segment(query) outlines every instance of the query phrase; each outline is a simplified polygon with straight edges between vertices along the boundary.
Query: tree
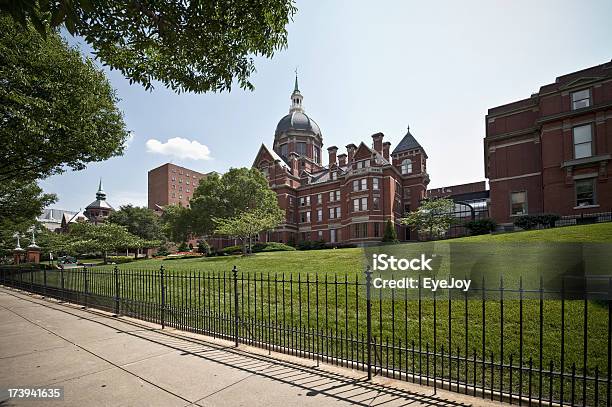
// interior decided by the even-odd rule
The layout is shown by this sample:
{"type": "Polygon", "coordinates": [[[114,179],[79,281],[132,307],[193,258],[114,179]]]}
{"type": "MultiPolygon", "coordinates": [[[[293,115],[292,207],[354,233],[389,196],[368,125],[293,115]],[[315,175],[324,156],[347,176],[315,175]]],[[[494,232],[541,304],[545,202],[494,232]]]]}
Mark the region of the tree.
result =
{"type": "Polygon", "coordinates": [[[382,241],[385,242],[395,243],[398,242],[396,231],[393,223],[389,218],[386,223],[383,237],[382,241]]]}
{"type": "Polygon", "coordinates": [[[39,186],[33,182],[24,183],[13,180],[0,182],[0,248],[1,254],[6,255],[14,248],[15,244],[14,233],[17,232],[24,234],[30,228],[36,225],[36,217],[43,213],[43,208],[56,201],[56,196],[52,194],[45,194],[39,186]]]}
{"type": "MultiPolygon", "coordinates": [[[[118,99],[103,72],[97,69],[91,59],[83,59],[78,50],[69,48],[57,33],[49,30],[45,38],[30,26],[23,27],[15,23],[10,17],[0,14],[0,99],[0,184],[14,179],[25,183],[63,172],[67,169],[81,170],[90,162],[100,161],[122,154],[125,142],[129,135],[120,112],[116,106],[118,99]]],[[[29,2],[8,2],[13,4],[29,2]]]]}
{"type": "Polygon", "coordinates": [[[167,239],[173,242],[183,242],[189,238],[191,227],[190,225],[191,221],[191,211],[185,207],[177,205],[167,205],[164,209],[161,219],[162,231],[167,239]]]}
{"type": "Polygon", "coordinates": [[[444,235],[454,220],[453,213],[454,203],[451,199],[433,199],[422,202],[421,206],[415,211],[408,213],[406,217],[401,220],[402,224],[414,227],[421,233],[429,233],[430,239],[438,238],[444,235]]]}
{"type": "Polygon", "coordinates": [[[111,213],[107,220],[108,222],[124,226],[128,232],[141,238],[148,240],[163,239],[162,227],[160,221],[160,217],[151,209],[144,207],[135,207],[130,204],[122,206],[118,210],[111,213]]]}
{"type": "Polygon", "coordinates": [[[97,57],[106,65],[118,70],[132,82],[140,83],[149,89],[155,80],[176,91],[208,92],[230,90],[235,78],[242,89],[254,89],[248,78],[255,71],[254,56],[272,57],[276,51],[285,48],[287,44],[286,26],[296,10],[292,0],[271,0],[240,2],[203,0],[183,2],[146,0],[98,0],[94,2],[83,0],[33,0],[2,2],[0,10],[9,14],[24,26],[30,21],[43,34],[51,27],[64,25],[71,34],[81,36],[92,46],[97,57]]]}
{"type": "Polygon", "coordinates": [[[218,227],[216,220],[237,218],[241,213],[259,211],[264,214],[274,214],[278,207],[277,194],[270,188],[267,179],[259,169],[233,168],[221,176],[213,174],[202,181],[194,193],[194,196],[190,202],[189,221],[191,232],[200,235],[212,235],[218,227]]]}
{"type": "Polygon", "coordinates": [[[236,216],[231,218],[219,219],[214,219],[217,225],[216,234],[229,236],[237,238],[242,241],[243,251],[243,256],[251,252],[250,243],[251,238],[261,232],[275,228],[283,220],[283,214],[279,207],[272,211],[258,210],[254,210],[243,212],[236,216]],[[247,252],[247,242],[249,247],[247,252]]]}

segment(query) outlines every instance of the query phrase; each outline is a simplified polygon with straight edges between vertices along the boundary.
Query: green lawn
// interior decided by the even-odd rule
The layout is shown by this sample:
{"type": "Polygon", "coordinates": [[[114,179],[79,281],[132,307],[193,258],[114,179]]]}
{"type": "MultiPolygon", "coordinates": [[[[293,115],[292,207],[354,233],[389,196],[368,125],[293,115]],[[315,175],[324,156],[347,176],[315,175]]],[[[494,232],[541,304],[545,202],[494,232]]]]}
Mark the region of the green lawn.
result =
{"type": "MultiPolygon", "coordinates": [[[[330,339],[324,352],[332,356],[349,357],[356,346],[346,337],[358,338],[366,332],[364,270],[369,250],[357,249],[332,250],[261,253],[248,257],[234,256],[172,260],[150,259],[119,265],[123,310],[136,316],[154,314],[159,310],[159,269],[163,264],[165,271],[167,321],[172,324],[232,333],[229,315],[233,312],[233,282],[230,269],[237,265],[239,272],[239,313],[245,324],[240,334],[280,345],[293,338],[285,328],[310,330],[317,329],[332,337],[342,336],[345,340],[330,339]]],[[[541,304],[544,317],[540,322],[540,300],[537,293],[524,293],[522,302],[518,293],[507,293],[502,304],[498,296],[488,296],[484,303],[478,290],[465,297],[460,294],[450,299],[445,291],[438,293],[435,302],[430,294],[419,299],[416,290],[399,290],[393,293],[374,290],[372,303],[373,329],[377,344],[389,342],[403,347],[434,350],[447,356],[449,347],[455,356],[476,355],[478,360],[486,359],[500,361],[503,336],[503,362],[508,365],[511,357],[515,366],[527,366],[530,358],[537,371],[541,356],[545,370],[552,361],[555,372],[560,369],[562,304],[560,300],[545,298],[541,304]],[[543,347],[539,345],[540,323],[543,327],[543,347]],[[519,360],[521,341],[523,360],[519,360]]],[[[555,272],[577,253],[570,242],[595,242],[599,244],[612,242],[612,223],[608,223],[488,236],[480,236],[429,243],[413,243],[387,246],[377,249],[399,254],[425,252],[441,253],[468,270],[474,262],[490,271],[488,288],[499,287],[502,272],[505,287],[518,288],[520,276],[525,288],[537,288],[542,267],[550,267],[555,272]]],[[[569,299],[564,302],[565,373],[569,373],[573,362],[579,375],[583,371],[584,321],[585,309],[587,316],[587,374],[593,376],[596,365],[602,378],[607,373],[607,301],[569,299]]],[[[112,266],[98,266],[89,269],[90,291],[113,297],[114,287],[112,266]]],[[[473,365],[455,359],[445,361],[445,377],[449,378],[449,364],[453,369],[453,376],[467,368],[470,379],[474,373],[473,365]]],[[[377,352],[386,364],[398,367],[400,351],[381,347],[377,352]]],[[[495,386],[509,387],[508,368],[494,371],[495,386]]],[[[82,274],[69,274],[65,286],[83,290],[82,274]]],[[[323,343],[294,343],[290,346],[312,351],[323,343]]],[[[428,363],[417,358],[415,371],[425,372],[428,363]]],[[[477,382],[490,382],[489,367],[484,379],[478,366],[477,382]]],[[[438,266],[442,273],[451,270],[449,261],[443,260],[438,266]]],[[[593,400],[593,382],[587,382],[587,399],[593,400]]],[[[518,392],[518,369],[514,369],[513,388],[518,392]]],[[[559,381],[555,379],[553,389],[556,398],[560,396],[559,381]]],[[[58,284],[58,273],[51,273],[49,284],[58,284]]],[[[548,380],[545,374],[542,393],[548,394],[548,380]]],[[[403,353],[403,370],[412,353],[403,353]]],[[[569,378],[565,385],[565,398],[569,397],[569,378]]],[[[527,392],[528,384],[525,378],[521,388],[527,392]]],[[[578,382],[575,388],[580,395],[582,383],[578,382]]],[[[438,360],[436,366],[439,376],[442,362],[438,360]]],[[[602,268],[597,264],[589,266],[589,270],[602,268]]],[[[433,361],[428,366],[433,374],[433,361]]]]}

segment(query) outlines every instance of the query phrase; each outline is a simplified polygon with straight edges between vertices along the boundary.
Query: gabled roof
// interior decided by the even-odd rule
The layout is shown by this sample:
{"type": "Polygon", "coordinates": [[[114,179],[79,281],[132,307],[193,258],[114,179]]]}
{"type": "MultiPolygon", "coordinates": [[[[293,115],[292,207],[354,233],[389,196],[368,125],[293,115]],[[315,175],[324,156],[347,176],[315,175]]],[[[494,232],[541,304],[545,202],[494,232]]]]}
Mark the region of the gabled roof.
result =
{"type": "Polygon", "coordinates": [[[290,169],[290,166],[273,150],[269,149],[263,142],[258,153],[254,161],[252,166],[255,166],[260,155],[262,151],[262,150],[266,152],[272,157],[273,161],[279,161],[279,163],[282,167],[286,169],[290,169]]]}
{"type": "Polygon", "coordinates": [[[400,142],[395,148],[392,153],[393,154],[417,148],[422,148],[421,146],[410,132],[408,127],[408,129],[406,134],[400,142]]]}
{"type": "Polygon", "coordinates": [[[367,150],[369,153],[373,154],[378,164],[383,164],[381,165],[389,164],[389,160],[385,159],[383,155],[374,149],[368,146],[362,141],[357,149],[354,154],[357,156],[359,151],[363,148],[367,150]]]}

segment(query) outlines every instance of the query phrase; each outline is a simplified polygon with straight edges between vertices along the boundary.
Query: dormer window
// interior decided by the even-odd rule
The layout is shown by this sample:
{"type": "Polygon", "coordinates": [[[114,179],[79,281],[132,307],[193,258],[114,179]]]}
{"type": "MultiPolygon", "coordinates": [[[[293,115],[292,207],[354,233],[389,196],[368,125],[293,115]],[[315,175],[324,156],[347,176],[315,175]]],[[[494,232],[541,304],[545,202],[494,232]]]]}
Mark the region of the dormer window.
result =
{"type": "Polygon", "coordinates": [[[585,89],[580,91],[572,92],[571,94],[572,106],[572,110],[575,110],[591,106],[591,100],[590,89],[585,89]]]}
{"type": "Polygon", "coordinates": [[[412,172],[412,162],[410,159],[406,159],[402,161],[401,169],[401,173],[404,175],[413,173],[412,172]]]}

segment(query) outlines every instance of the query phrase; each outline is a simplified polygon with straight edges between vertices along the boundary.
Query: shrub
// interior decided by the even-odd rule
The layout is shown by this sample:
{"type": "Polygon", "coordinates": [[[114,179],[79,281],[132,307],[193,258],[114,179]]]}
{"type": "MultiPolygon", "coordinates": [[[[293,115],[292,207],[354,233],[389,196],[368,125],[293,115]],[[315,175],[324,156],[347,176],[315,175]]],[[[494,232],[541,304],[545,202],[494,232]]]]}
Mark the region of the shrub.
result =
{"type": "Polygon", "coordinates": [[[482,219],[470,221],[465,223],[464,225],[469,231],[471,235],[480,235],[487,234],[495,230],[497,223],[493,219],[488,218],[482,219]]]}
{"type": "Polygon", "coordinates": [[[178,247],[178,251],[180,252],[184,252],[188,250],[189,249],[186,242],[182,242],[178,247]]]}
{"type": "Polygon", "coordinates": [[[219,250],[218,253],[222,255],[241,254],[243,249],[242,250],[242,246],[238,245],[234,245],[236,246],[229,246],[219,250]]]}
{"type": "Polygon", "coordinates": [[[382,241],[385,242],[391,242],[393,243],[398,242],[396,231],[394,226],[391,220],[387,220],[382,241]]]}
{"type": "Polygon", "coordinates": [[[128,263],[133,261],[136,259],[132,256],[107,256],[107,263],[111,263],[120,264],[128,263]]]}
{"type": "Polygon", "coordinates": [[[537,220],[539,224],[545,227],[555,227],[556,220],[557,221],[561,219],[560,215],[553,213],[542,213],[544,214],[537,215],[537,220]]]}
{"type": "Polygon", "coordinates": [[[326,246],[326,248],[331,249],[337,249],[352,248],[356,248],[357,246],[356,244],[352,243],[327,243],[326,246]]]}
{"type": "Polygon", "coordinates": [[[295,251],[295,248],[282,243],[272,242],[268,242],[266,243],[258,243],[252,246],[252,253],[264,252],[285,251],[295,251]]]}
{"type": "Polygon", "coordinates": [[[297,244],[297,249],[300,250],[317,250],[326,249],[327,247],[326,243],[324,240],[320,240],[312,241],[308,240],[306,241],[302,241],[297,244]]]}
{"type": "Polygon", "coordinates": [[[204,240],[199,240],[198,243],[198,251],[199,253],[207,256],[211,254],[211,248],[209,244],[204,240]]]}
{"type": "Polygon", "coordinates": [[[530,215],[522,215],[514,219],[514,225],[525,230],[529,230],[532,229],[538,225],[538,220],[536,216],[530,215]]]}

